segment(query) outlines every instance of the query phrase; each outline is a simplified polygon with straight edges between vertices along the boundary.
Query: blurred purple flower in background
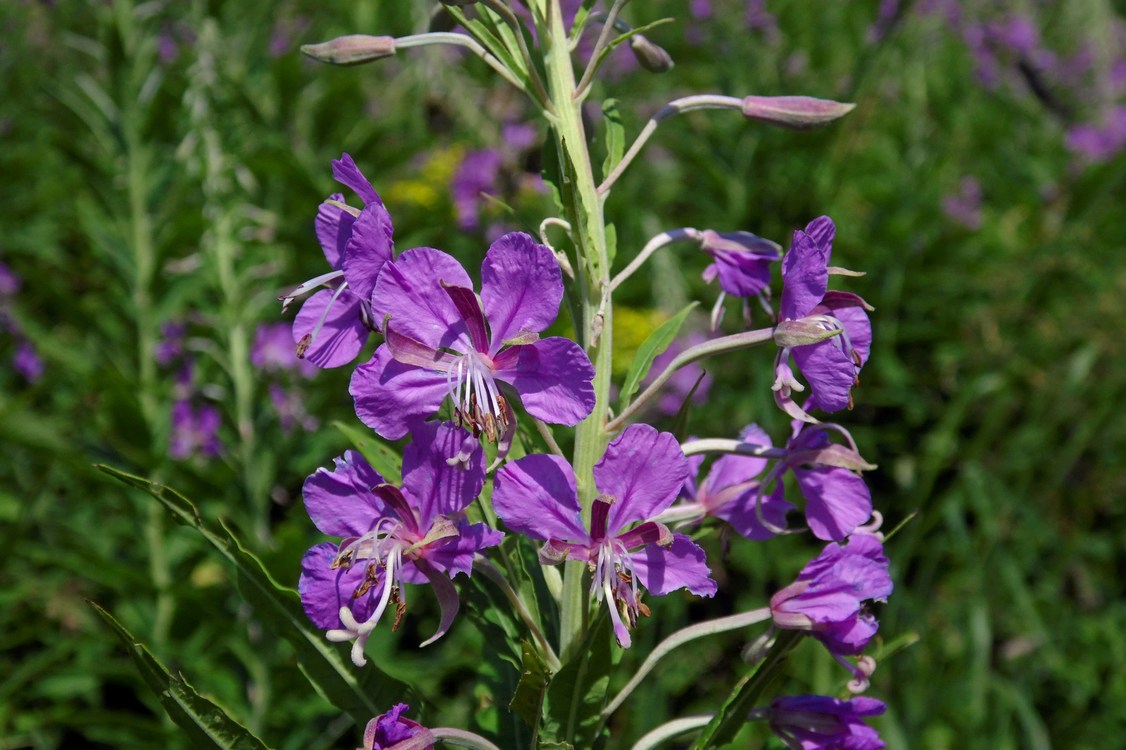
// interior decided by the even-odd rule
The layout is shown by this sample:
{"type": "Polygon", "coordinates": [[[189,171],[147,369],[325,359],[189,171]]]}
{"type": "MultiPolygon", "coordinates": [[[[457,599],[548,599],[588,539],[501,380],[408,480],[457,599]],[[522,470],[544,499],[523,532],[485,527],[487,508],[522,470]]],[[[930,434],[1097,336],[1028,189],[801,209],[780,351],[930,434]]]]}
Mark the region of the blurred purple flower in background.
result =
{"type": "Polygon", "coordinates": [[[220,456],[224,448],[217,435],[222,421],[219,410],[212,405],[204,404],[194,408],[189,400],[183,399],[174,402],[171,412],[171,435],[169,449],[169,454],[173,459],[184,460],[197,456],[214,457],[220,456]]]}
{"type": "Polygon", "coordinates": [[[1079,124],[1070,128],[1067,133],[1067,147],[1079,155],[1086,163],[1102,163],[1110,160],[1126,148],[1126,106],[1120,105],[1111,109],[1097,125],[1087,124],[1079,124]]]}
{"type": "Polygon", "coordinates": [[[154,357],[159,365],[166,367],[183,356],[184,352],[183,340],[187,332],[187,323],[179,321],[171,321],[161,325],[161,336],[155,346],[154,357]]]}
{"type": "Polygon", "coordinates": [[[941,202],[942,209],[946,216],[963,227],[970,230],[977,230],[981,228],[983,220],[982,213],[982,190],[979,181],[970,175],[961,180],[958,191],[944,196],[941,202]]]}
{"type": "Polygon", "coordinates": [[[307,378],[314,376],[319,368],[307,359],[298,358],[294,351],[291,327],[285,322],[268,324],[260,324],[256,330],[250,357],[252,364],[265,372],[274,373],[294,371],[307,378]]]}
{"type": "Polygon", "coordinates": [[[45,367],[43,361],[36,351],[33,345],[28,340],[21,340],[13,358],[13,368],[30,383],[36,382],[43,374],[45,367]]]}
{"type": "Polygon", "coordinates": [[[499,191],[499,181],[502,159],[500,153],[494,149],[468,151],[451,179],[450,188],[459,228],[464,231],[475,231],[479,225],[479,216],[482,205],[486,200],[482,195],[496,195],[499,191]]]}

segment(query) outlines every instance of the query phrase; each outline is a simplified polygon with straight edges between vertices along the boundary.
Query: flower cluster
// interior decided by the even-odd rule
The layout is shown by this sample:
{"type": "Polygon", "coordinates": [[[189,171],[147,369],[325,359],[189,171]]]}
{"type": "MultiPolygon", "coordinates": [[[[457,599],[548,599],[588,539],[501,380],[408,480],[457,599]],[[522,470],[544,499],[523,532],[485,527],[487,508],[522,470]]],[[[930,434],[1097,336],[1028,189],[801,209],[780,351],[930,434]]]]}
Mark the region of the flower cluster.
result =
{"type": "MultiPolygon", "coordinates": [[[[452,43],[470,49],[549,112],[563,172],[557,187],[565,217],[544,220],[538,239],[521,231],[494,236],[475,274],[442,249],[418,247],[395,253],[391,214],[348,153],[332,163],[334,178],[358,196],[360,209],[335,193],[317,210],[316,234],[330,269],[282,296],[283,309],[302,301],[291,330],[295,360],[277,351],[277,329],[263,331],[254,363],[263,370],[339,367],[358,359],[374,333],[370,358],[354,368],[348,385],[358,419],[383,441],[407,440],[400,467],[364,440],[342,455],[305,479],[304,505],[317,530],[334,539],[312,545],[302,560],[298,593],[306,613],[331,641],[349,643],[352,662],[361,668],[379,622],[395,631],[406,616],[410,586],[429,585],[442,613],[428,646],[449,632],[460,609],[458,586],[471,576],[476,594],[469,612],[491,623],[476,596],[495,584],[512,610],[508,626],[525,628],[515,653],[527,679],[540,664],[545,687],[579,658],[578,650],[608,623],[618,647],[630,649],[654,598],[674,593],[713,598],[719,591],[698,526],[719,525],[727,540],[767,543],[779,534],[807,533],[828,545],[762,608],[689,627],[664,641],[600,717],[599,728],[662,654],[693,637],[770,621],[764,644],[781,630],[812,636],[852,672],[851,691],[865,690],[876,663],[863,652],[879,630],[872,608],[893,591],[888,562],[864,472],[872,469],[846,428],[813,415],[849,409],[871,346],[870,306],[856,294],[829,288],[830,275],[859,276],[830,264],[836,225],[825,215],[794,232],[790,248],[747,231],[672,229],[653,237],[614,278],[601,223],[604,199],[662,119],[695,109],[736,109],[749,121],[796,130],[822,126],[846,114],[854,105],[796,96],[687,96],[664,106],[597,185],[586,153],[576,163],[570,150],[587,148],[579,105],[612,49],[627,41],[640,67],[662,73],[673,65],[667,53],[621,20],[622,5],[551,1],[546,17],[536,4],[442,0],[442,7],[469,35],[440,31],[401,38],[352,36],[305,48],[312,57],[340,64],[366,63],[424,43],[452,43]],[[711,335],[688,333],[671,347],[688,312],[666,322],[631,364],[619,414],[612,413],[612,293],[657,250],[680,241],[695,242],[702,278],[720,288],[711,315],[711,335]],[[789,436],[777,441],[758,424],[747,425],[736,439],[679,437],[636,420],[643,414],[679,414],[716,387],[695,363],[707,357],[775,343],[773,396],[791,421],[789,436]],[[570,65],[569,51],[589,42],[588,66],[578,81],[542,80],[570,65]],[[575,339],[550,335],[566,294],[573,302],[575,339]],[[727,296],[741,298],[744,313],[734,333],[720,333],[727,296]],[[765,312],[770,327],[750,331],[752,301],[765,312]],[[532,61],[530,44],[551,59],[545,66],[532,61]],[[555,249],[549,226],[573,244],[555,249]],[[774,308],[775,268],[780,267],[781,296],[774,308]],[[512,45],[495,57],[492,43],[512,45]]],[[[751,711],[791,748],[878,748],[884,745],[863,720],[885,708],[873,698],[781,697],[751,711]]],[[[368,724],[363,748],[422,748],[446,738],[492,749],[488,740],[452,729],[427,729],[404,717],[401,703],[368,724]]],[[[478,228],[480,195],[497,190],[503,160],[495,151],[470,152],[451,185],[462,230],[478,228]]],[[[748,3],[748,24],[768,34],[774,25],[761,3],[748,3]]],[[[689,11],[698,22],[712,16],[711,3],[696,2],[689,11]]],[[[585,692],[586,663],[569,676],[585,692]]],[[[540,737],[577,747],[574,736],[540,737]]]]}

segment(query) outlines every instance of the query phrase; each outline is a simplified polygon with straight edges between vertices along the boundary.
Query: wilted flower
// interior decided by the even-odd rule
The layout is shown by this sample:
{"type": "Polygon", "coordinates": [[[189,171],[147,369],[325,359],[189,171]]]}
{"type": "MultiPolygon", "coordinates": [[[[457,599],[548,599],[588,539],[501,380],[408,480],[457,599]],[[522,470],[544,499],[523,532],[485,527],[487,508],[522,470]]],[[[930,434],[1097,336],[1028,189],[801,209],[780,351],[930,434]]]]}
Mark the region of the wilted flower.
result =
{"type": "Polygon", "coordinates": [[[494,440],[513,426],[512,410],[498,383],[508,384],[531,416],[553,424],[575,425],[594,409],[593,368],[585,352],[572,340],[560,337],[538,338],[555,319],[563,293],[562,275],[552,252],[523,233],[509,233],[492,244],[482,264],[481,296],[474,294],[468,274],[453,257],[432,248],[409,249],[382,273],[376,286],[373,313],[384,322],[385,343],[377,349],[371,361],[355,369],[350,386],[359,418],[385,438],[398,439],[413,425],[435,414],[448,396],[459,423],[494,440]]]}
{"type": "Polygon", "coordinates": [[[308,477],[302,489],[307,512],[322,533],[344,538],[340,544],[322,543],[311,548],[303,558],[299,591],[305,611],[316,626],[326,629],[330,641],[353,641],[352,659],[359,667],[366,663],[363,652],[367,641],[390,604],[396,607],[393,630],[406,610],[406,598],[400,582],[430,582],[443,612],[437,633],[421,645],[427,645],[446,633],[458,610],[457,592],[449,580],[459,573],[470,575],[473,557],[478,550],[498,544],[503,535],[484,524],[469,524],[462,511],[479,495],[485,480],[484,452],[476,440],[449,424],[427,423],[415,431],[403,455],[401,488],[389,484],[358,453],[348,450],[331,471],[321,468],[308,477]]]}
{"type": "Polygon", "coordinates": [[[594,484],[600,495],[593,502],[589,533],[583,524],[573,468],[562,458],[554,455],[531,455],[507,464],[496,474],[493,507],[509,528],[545,543],[540,553],[541,562],[554,565],[570,558],[587,562],[593,574],[591,590],[599,602],[607,600],[617,642],[623,647],[631,646],[629,630],[648,609],[640,600],[639,582],[653,595],[663,595],[682,587],[699,596],[713,596],[717,586],[709,576],[704,551],[684,535],[671,533],[664,524],[650,520],[672,505],[689,473],[688,462],[673,435],[659,432],[648,425],[635,424],[611,441],[602,460],[593,468],[594,484]]]}

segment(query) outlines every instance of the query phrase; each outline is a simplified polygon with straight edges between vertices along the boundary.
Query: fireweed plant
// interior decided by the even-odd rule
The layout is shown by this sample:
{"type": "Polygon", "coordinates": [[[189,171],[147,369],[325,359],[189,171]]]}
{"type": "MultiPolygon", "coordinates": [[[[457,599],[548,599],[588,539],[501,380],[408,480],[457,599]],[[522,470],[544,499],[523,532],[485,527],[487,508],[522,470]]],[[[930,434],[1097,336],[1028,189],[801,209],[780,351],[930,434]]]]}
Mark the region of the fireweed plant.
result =
{"type": "Polygon", "coordinates": [[[435,746],[577,748],[615,745],[608,722],[668,654],[689,641],[732,630],[748,631],[747,672],[714,710],[658,725],[632,746],[641,750],[687,735],[698,749],[726,746],[748,721],[760,721],[790,748],[879,748],[885,745],[864,719],[884,712],[884,703],[863,695],[876,662],[865,651],[879,625],[869,606],[893,592],[879,521],[861,472],[871,469],[846,428],[827,419],[850,407],[872,342],[867,303],[854,293],[829,289],[830,275],[858,275],[831,264],[836,227],[828,216],[813,217],[783,245],[739,227],[669,228],[647,242],[628,265],[617,269],[603,206],[662,122],[694,110],[733,110],[757,125],[802,130],[829,125],[854,105],[801,96],[692,94],[667,103],[650,118],[628,149],[616,119],[605,164],[596,170],[582,110],[612,49],[627,44],[642,67],[660,73],[672,67],[670,56],[624,19],[625,0],[598,11],[591,0],[442,0],[429,32],[400,38],[353,35],[302,48],[315,60],[340,65],[362,64],[425,45],[456,45],[476,55],[531,101],[548,125],[544,172],[561,214],[543,219],[538,235],[505,233],[482,250],[479,275],[438,248],[395,249],[391,214],[362,168],[363,159],[344,154],[332,163],[332,175],[360,204],[336,192],[316,210],[316,234],[330,269],[282,296],[285,308],[300,306],[291,330],[297,356],[320,368],[353,366],[349,389],[359,420],[385,440],[408,440],[399,460],[384,451],[351,450],[309,475],[302,492],[310,519],[331,540],[315,544],[303,557],[297,593],[318,649],[370,707],[363,747],[402,750],[435,746]],[[507,707],[527,724],[521,732],[486,736],[458,728],[425,726],[426,703],[412,687],[387,678],[370,654],[371,642],[411,617],[408,584],[437,600],[441,613],[437,631],[420,645],[437,647],[459,616],[461,595],[484,589],[511,627],[490,648],[511,650],[515,685],[507,707]],[[610,695],[613,649],[632,649],[651,612],[645,600],[679,591],[694,597],[725,597],[693,535],[704,524],[731,528],[730,544],[768,544],[777,535],[807,532],[825,545],[781,590],[762,592],[762,608],[690,625],[657,644],[616,694],[610,695]],[[727,295],[744,299],[743,323],[764,315],[767,326],[706,338],[662,359],[687,314],[663,324],[641,348],[624,383],[611,383],[614,294],[655,252],[677,243],[691,243],[711,259],[704,280],[717,283],[711,330],[716,331],[727,295]],[[791,420],[790,435],[773,437],[753,423],[736,436],[695,437],[685,441],[636,420],[659,403],[677,372],[705,358],[739,355],[752,346],[774,350],[772,399],[791,420]],[[816,639],[845,668],[846,696],[767,695],[787,654],[804,634],[816,639]],[[566,298],[572,305],[575,339],[546,335],[566,298]],[[370,361],[353,364],[371,335],[380,339],[370,361]],[[341,660],[326,642],[347,643],[351,665],[341,660]]]}

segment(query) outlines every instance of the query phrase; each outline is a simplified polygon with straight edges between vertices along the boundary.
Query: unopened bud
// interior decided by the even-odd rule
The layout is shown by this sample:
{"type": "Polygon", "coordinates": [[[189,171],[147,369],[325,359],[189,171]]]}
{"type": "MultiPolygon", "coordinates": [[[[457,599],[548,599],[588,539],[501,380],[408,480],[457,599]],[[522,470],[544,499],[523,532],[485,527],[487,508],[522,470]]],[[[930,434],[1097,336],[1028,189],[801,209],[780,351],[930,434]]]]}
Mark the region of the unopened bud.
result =
{"type": "Polygon", "coordinates": [[[396,51],[394,38],[389,36],[347,35],[319,44],[304,45],[300,48],[302,53],[320,62],[343,66],[359,65],[395,55],[396,51]]]}
{"type": "Polygon", "coordinates": [[[802,96],[786,96],[776,97],[746,96],[742,103],[742,112],[747,118],[793,130],[807,130],[828,124],[850,112],[855,108],[855,104],[802,96]]]}
{"type": "Polygon", "coordinates": [[[783,320],[774,328],[773,339],[780,348],[790,348],[817,343],[842,333],[840,328],[827,328],[815,319],[804,318],[797,320],[783,320]]]}
{"type": "Polygon", "coordinates": [[[674,62],[667,51],[649,40],[641,34],[636,34],[629,39],[630,46],[638,62],[645,70],[655,73],[664,73],[674,68],[674,62]]]}

